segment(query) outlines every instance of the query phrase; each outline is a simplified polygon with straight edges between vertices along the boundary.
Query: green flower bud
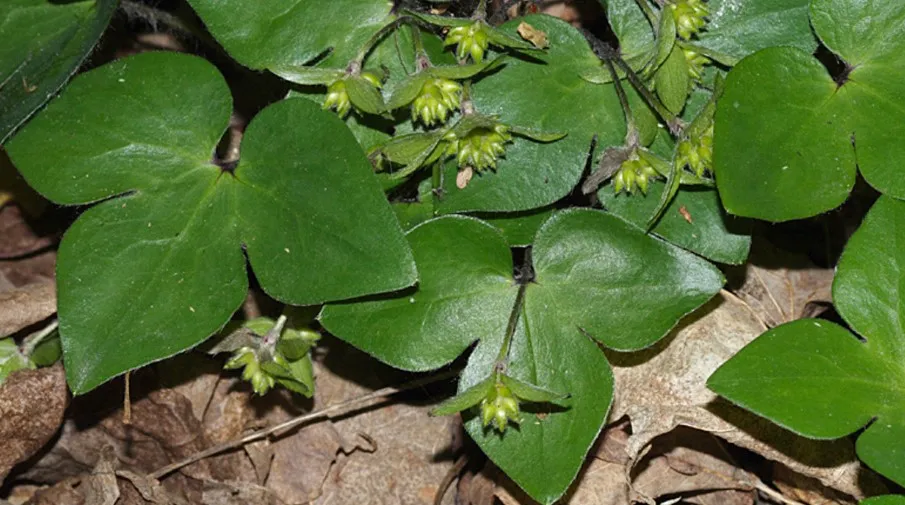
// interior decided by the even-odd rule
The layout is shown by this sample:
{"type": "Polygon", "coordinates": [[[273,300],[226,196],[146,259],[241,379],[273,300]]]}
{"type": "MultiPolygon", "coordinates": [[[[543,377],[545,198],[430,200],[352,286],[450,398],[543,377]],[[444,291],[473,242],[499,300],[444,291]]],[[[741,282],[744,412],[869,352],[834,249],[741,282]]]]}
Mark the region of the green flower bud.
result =
{"type": "Polygon", "coordinates": [[[444,41],[444,45],[450,45],[457,44],[456,53],[457,57],[461,60],[466,58],[469,53],[475,62],[481,62],[489,45],[489,35],[483,23],[477,20],[476,22],[468,26],[452,27],[444,41]]]}
{"type": "MultiPolygon", "coordinates": [[[[352,106],[346,86],[345,79],[340,79],[328,85],[327,92],[323,105],[323,109],[334,109],[340,117],[344,118],[351,110],[352,106]]],[[[380,79],[374,72],[364,71],[359,76],[378,89],[382,86],[380,79]]]]}
{"type": "Polygon", "coordinates": [[[713,172],[713,124],[703,134],[696,138],[691,138],[681,141],[678,147],[678,153],[677,162],[682,166],[688,166],[698,177],[702,177],[708,172],[713,172]]]}
{"type": "Polygon", "coordinates": [[[645,196],[649,186],[650,178],[658,177],[659,175],[650,163],[635,155],[622,163],[618,171],[613,177],[614,192],[617,194],[624,191],[631,195],[637,187],[645,196]]]}
{"type": "Polygon", "coordinates": [[[509,388],[503,384],[500,380],[497,380],[488,394],[481,402],[480,406],[482,422],[485,427],[492,424],[499,432],[504,432],[510,421],[517,424],[520,422],[520,413],[518,401],[509,388]]]}
{"type": "Polygon", "coordinates": [[[371,84],[378,89],[382,88],[383,84],[379,76],[373,72],[367,71],[360,72],[360,76],[371,84]]]}
{"type": "Polygon", "coordinates": [[[505,151],[505,144],[513,141],[507,125],[497,124],[492,128],[482,127],[474,128],[462,137],[457,137],[453,131],[444,136],[448,143],[447,154],[455,155],[459,167],[471,167],[478,172],[488,169],[496,169],[497,160],[505,151]]]}
{"type": "Polygon", "coordinates": [[[263,368],[255,351],[248,347],[244,347],[235,351],[233,355],[230,359],[224,366],[225,369],[236,369],[243,368],[242,374],[242,378],[252,384],[253,389],[257,394],[262,395],[266,394],[275,384],[275,378],[266,372],[263,368]]]}
{"type": "Polygon", "coordinates": [[[338,80],[328,86],[327,93],[323,105],[324,110],[334,108],[340,117],[344,117],[351,111],[351,104],[344,80],[338,80]]]}
{"type": "Polygon", "coordinates": [[[703,0],[673,0],[668,6],[675,20],[677,33],[680,38],[687,40],[699,32],[706,24],[706,18],[709,14],[709,10],[706,4],[703,0]]]}
{"type": "Polygon", "coordinates": [[[704,66],[711,63],[710,59],[694,51],[687,49],[682,49],[687,62],[688,69],[688,73],[693,82],[698,82],[702,79],[703,75],[704,66]]]}
{"type": "Polygon", "coordinates": [[[436,123],[445,124],[449,113],[460,106],[462,87],[458,82],[443,78],[431,78],[425,82],[417,96],[412,103],[413,117],[419,118],[426,126],[431,126],[436,123]]]}
{"type": "Polygon", "coordinates": [[[265,395],[278,381],[283,382],[290,373],[291,364],[280,351],[275,352],[270,360],[262,359],[255,350],[249,347],[242,347],[234,352],[232,356],[223,367],[227,369],[243,369],[242,374],[243,380],[250,382],[255,393],[259,395],[265,395]]]}

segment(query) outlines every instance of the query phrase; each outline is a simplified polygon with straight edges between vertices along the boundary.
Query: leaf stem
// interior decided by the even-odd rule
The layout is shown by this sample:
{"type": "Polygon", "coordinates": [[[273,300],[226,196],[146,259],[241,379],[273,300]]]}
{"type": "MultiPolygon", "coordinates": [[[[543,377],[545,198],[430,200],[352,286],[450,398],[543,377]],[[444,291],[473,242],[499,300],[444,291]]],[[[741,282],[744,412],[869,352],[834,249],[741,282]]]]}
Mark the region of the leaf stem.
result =
{"type": "Polygon", "coordinates": [[[644,13],[650,23],[654,27],[658,26],[659,22],[658,17],[656,13],[652,8],[648,2],[648,0],[636,0],[636,2],[639,7],[644,13]]]}
{"type": "Polygon", "coordinates": [[[442,161],[438,160],[432,165],[432,194],[434,202],[437,202],[440,198],[443,191],[442,185],[443,179],[443,174],[442,170],[443,166],[442,161]]]}
{"type": "Polygon", "coordinates": [[[637,130],[633,114],[625,92],[618,77],[616,70],[611,59],[605,59],[604,62],[610,75],[613,80],[614,88],[623,110],[627,125],[626,140],[627,140],[632,136],[637,137],[637,130]]]}
{"type": "Polygon", "coordinates": [[[59,323],[58,319],[54,317],[54,320],[38,332],[26,338],[21,351],[24,356],[29,357],[31,356],[39,344],[58,329],[59,323]]]}
{"type": "Polygon", "coordinates": [[[396,29],[402,24],[410,21],[412,19],[408,16],[401,16],[386,24],[372,34],[361,48],[357,56],[349,64],[348,70],[350,74],[355,75],[361,72],[364,61],[373,48],[390,32],[396,29]]]}
{"type": "Polygon", "coordinates": [[[624,60],[618,57],[613,59],[616,63],[625,73],[628,80],[645,101],[666,123],[672,134],[678,136],[683,127],[682,121],[674,114],[666,108],[663,104],[645,85],[637,75],[624,60]]]}
{"type": "Polygon", "coordinates": [[[420,27],[412,23],[411,28],[414,50],[415,48],[415,71],[418,72],[425,70],[431,66],[431,62],[427,53],[424,47],[420,31],[420,27]]]}
{"type": "Polygon", "coordinates": [[[455,377],[461,371],[458,369],[450,369],[432,376],[422,377],[399,386],[387,387],[378,390],[322,409],[299,416],[273,426],[257,431],[238,439],[219,444],[194,454],[182,460],[160,468],[147,476],[151,478],[159,479],[175,471],[200,460],[244,445],[262,439],[279,432],[284,432],[310,421],[327,418],[336,413],[347,413],[354,408],[364,407],[368,402],[444,380],[455,377]]]}
{"type": "Polygon", "coordinates": [[[518,321],[521,315],[524,304],[525,293],[528,283],[521,283],[519,288],[513,308],[511,312],[503,342],[494,364],[494,370],[498,370],[499,368],[504,366],[508,358],[514,333],[516,332],[518,321]]]}
{"type": "Polygon", "coordinates": [[[476,20],[485,20],[487,13],[486,4],[486,0],[480,0],[473,14],[472,19],[476,20]]]}
{"type": "Polygon", "coordinates": [[[276,347],[281,337],[287,321],[288,317],[284,311],[275,322],[273,327],[266,333],[262,339],[261,345],[259,350],[259,354],[262,361],[272,360],[276,352],[276,347]]]}

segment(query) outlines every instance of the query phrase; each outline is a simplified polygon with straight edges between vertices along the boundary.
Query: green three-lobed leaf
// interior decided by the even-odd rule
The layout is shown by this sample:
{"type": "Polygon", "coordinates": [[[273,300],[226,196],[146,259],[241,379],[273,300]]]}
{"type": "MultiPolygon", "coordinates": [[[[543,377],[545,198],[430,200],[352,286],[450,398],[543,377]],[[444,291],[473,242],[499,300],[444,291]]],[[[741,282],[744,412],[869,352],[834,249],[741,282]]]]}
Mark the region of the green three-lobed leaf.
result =
{"type": "MultiPolygon", "coordinates": [[[[613,380],[610,368],[594,339],[618,350],[643,349],[664,336],[680,318],[709,299],[722,285],[722,275],[706,261],[652,237],[616,217],[598,211],[573,210],[556,213],[538,231],[532,254],[537,278],[525,287],[524,308],[516,325],[505,373],[515,379],[570,396],[559,404],[524,404],[522,423],[501,436],[468,412],[466,428],[490,458],[539,502],[552,503],[563,494],[576,475],[589,448],[603,425],[612,397],[613,380]]],[[[394,366],[414,370],[434,369],[450,362],[477,340],[458,388],[463,392],[485,380],[493,371],[520,288],[513,277],[511,253],[504,237],[494,228],[472,217],[448,216],[427,221],[407,233],[422,279],[417,287],[397,294],[326,306],[320,321],[334,334],[394,366]]]]}
{"type": "Polygon", "coordinates": [[[905,81],[905,4],[899,2],[863,2],[851,0],[811,0],[810,22],[825,46],[841,58],[847,69],[835,79],[811,53],[789,47],[771,47],[745,58],[730,73],[716,116],[714,163],[721,197],[729,213],[775,221],[809,217],[836,207],[846,199],[855,181],[856,167],[874,188],[898,198],[905,198],[905,186],[898,167],[905,161],[905,150],[894,127],[905,122],[905,108],[901,105],[905,81]]]}
{"type": "Polygon", "coordinates": [[[67,90],[7,145],[10,157],[31,185],[50,199],[63,204],[101,202],[87,210],[68,231],[60,247],[57,269],[60,327],[70,388],[80,394],[123,372],[172,355],[198,344],[225,324],[246,295],[246,254],[264,291],[283,302],[304,305],[399,289],[415,282],[415,270],[409,249],[360,147],[340,120],[304,98],[284,100],[262,110],[245,131],[239,164],[232,172],[211,163],[211,156],[228,123],[232,105],[226,83],[213,66],[199,58],[169,53],[148,53],[115,62],[77,77],[67,90]]]}
{"type": "Polygon", "coordinates": [[[857,454],[874,469],[900,483],[905,482],[905,327],[899,315],[905,312],[905,281],[901,274],[905,264],[905,203],[886,197],[881,197],[850,240],[838,266],[833,286],[834,303],[843,319],[867,341],[862,341],[840,326],[823,320],[799,320],[774,328],[758,338],[720,368],[709,380],[709,387],[723,396],[798,433],[815,438],[839,438],[869,425],[857,440],[857,454]]]}

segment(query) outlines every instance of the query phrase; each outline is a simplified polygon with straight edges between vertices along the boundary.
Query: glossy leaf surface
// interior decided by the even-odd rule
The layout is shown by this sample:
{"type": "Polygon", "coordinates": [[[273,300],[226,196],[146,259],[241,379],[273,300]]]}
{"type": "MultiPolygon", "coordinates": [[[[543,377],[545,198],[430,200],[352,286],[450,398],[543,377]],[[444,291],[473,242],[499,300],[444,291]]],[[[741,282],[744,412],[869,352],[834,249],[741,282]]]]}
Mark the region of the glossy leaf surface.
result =
{"type": "MultiPolygon", "coordinates": [[[[721,274],[704,260],[652,237],[616,217],[598,211],[572,210],[555,213],[538,232],[534,244],[535,281],[525,287],[524,305],[508,357],[506,374],[517,380],[570,396],[557,405],[524,403],[520,427],[506,430],[502,436],[467,413],[469,433],[495,463],[537,500],[549,504],[559,498],[573,480],[604,421],[612,396],[612,373],[594,338],[616,349],[641,349],[661,338],[683,316],[711,297],[722,286],[721,274]]],[[[505,240],[493,227],[472,218],[446,216],[421,224],[408,234],[422,278],[418,287],[398,294],[328,305],[320,317],[325,327],[339,337],[397,367],[419,370],[441,367],[478,340],[459,385],[461,393],[490,377],[509,323],[519,286],[514,282],[510,252],[505,240]]],[[[478,399],[474,390],[454,406],[468,405],[478,399]]]]}
{"type": "Polygon", "coordinates": [[[69,88],[7,146],[12,160],[33,187],[58,204],[102,202],[87,210],[70,228],[60,246],[58,265],[60,329],[70,387],[78,394],[89,390],[115,375],[195,346],[224,325],[245,296],[247,284],[242,245],[265,292],[282,301],[303,305],[399,289],[415,282],[414,265],[407,245],[359,145],[339,119],[305,99],[289,99],[270,106],[257,115],[245,131],[240,165],[231,173],[211,163],[212,151],[226,128],[232,108],[227,85],[213,66],[198,58],[172,53],[148,53],[117,61],[78,77],[69,88]]]}
{"type": "Polygon", "coordinates": [[[808,10],[809,0],[709,0],[708,5],[710,12],[706,28],[693,43],[738,59],[765,48],[779,46],[794,47],[811,54],[818,46],[809,24],[808,10]]]}
{"type": "Polygon", "coordinates": [[[453,360],[475,341],[486,336],[504,333],[516,293],[512,272],[512,261],[508,246],[499,231],[477,219],[455,216],[433,219],[416,227],[407,234],[420,274],[418,287],[398,294],[327,306],[320,316],[321,323],[334,334],[397,368],[422,371],[438,368],[453,360]]]}
{"type": "Polygon", "coordinates": [[[838,85],[818,60],[802,50],[787,47],[766,49],[745,59],[731,71],[716,116],[714,163],[722,201],[731,213],[773,221],[805,218],[830,210],[844,202],[854,183],[857,165],[865,179],[880,192],[905,199],[905,184],[897,167],[905,161],[905,148],[889,125],[905,123],[905,112],[898,104],[905,91],[905,3],[853,2],[849,0],[813,0],[811,7],[812,27],[824,43],[842,59],[851,70],[836,78],[845,81],[838,85]]]}
{"type": "Polygon", "coordinates": [[[0,145],[41,106],[57,93],[90,53],[101,36],[118,4],[116,0],[89,0],[66,2],[57,2],[46,0],[6,0],[0,4],[0,63],[0,145]]]}
{"type": "Polygon", "coordinates": [[[306,64],[332,48],[331,59],[326,65],[338,61],[338,67],[347,64],[369,37],[388,21],[392,2],[385,0],[332,0],[329,7],[342,15],[323,15],[323,3],[310,0],[296,0],[258,3],[241,0],[188,0],[190,4],[217,40],[235,60],[248,67],[258,69],[282,68],[306,64]]]}
{"type": "Polygon", "coordinates": [[[708,384],[715,391],[736,403],[803,435],[816,438],[838,438],[867,427],[858,439],[856,447],[859,457],[875,470],[900,483],[905,483],[905,425],[902,420],[905,401],[905,328],[900,318],[903,287],[900,272],[905,266],[905,253],[894,245],[905,239],[905,203],[882,196],[849,242],[839,264],[833,286],[834,302],[845,321],[867,340],[861,340],[837,324],[820,320],[798,320],[772,329],[750,344],[724,365],[711,377],[708,384]]]}
{"type": "Polygon", "coordinates": [[[446,192],[438,207],[441,213],[472,211],[517,211],[540,207],[552,203],[569,193],[579,181],[587,159],[592,137],[598,134],[598,147],[620,144],[625,133],[624,117],[612,85],[595,85],[581,78],[582,71],[600,66],[599,61],[580,32],[561,20],[543,15],[536,15],[505,23],[501,29],[514,34],[519,23],[523,21],[546,33],[551,46],[545,52],[507,59],[502,70],[491,74],[476,83],[473,92],[476,109],[481,114],[498,115],[502,123],[548,133],[567,133],[566,138],[545,144],[516,136],[494,171],[487,171],[475,176],[463,190],[456,187],[456,167],[454,163],[447,163],[444,187],[446,192]]]}
{"type": "MultiPolygon", "coordinates": [[[[747,258],[751,243],[750,223],[726,214],[721,205],[716,190],[711,188],[686,186],[681,188],[652,229],[653,233],[674,244],[714,261],[731,264],[741,264],[747,258]]],[[[666,186],[662,181],[652,181],[647,195],[614,195],[612,185],[606,186],[597,193],[605,209],[639,227],[644,228],[656,209],[659,197],[666,186]]]]}

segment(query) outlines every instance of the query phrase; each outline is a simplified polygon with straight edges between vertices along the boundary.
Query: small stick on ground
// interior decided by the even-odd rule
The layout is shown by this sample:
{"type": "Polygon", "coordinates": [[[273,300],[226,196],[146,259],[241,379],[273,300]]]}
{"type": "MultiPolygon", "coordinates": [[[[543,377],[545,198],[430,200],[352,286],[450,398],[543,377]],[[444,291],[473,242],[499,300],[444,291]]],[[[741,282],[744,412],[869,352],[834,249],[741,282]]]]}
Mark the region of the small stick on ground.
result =
{"type": "Polygon", "coordinates": [[[347,412],[371,401],[393,395],[397,393],[414,389],[454,377],[461,371],[457,369],[452,369],[432,376],[420,378],[399,386],[387,387],[325,408],[317,411],[301,415],[277,425],[254,432],[239,439],[220,444],[197,453],[187,458],[163,467],[151,473],[149,477],[158,480],[172,472],[203,459],[244,445],[267,437],[273,434],[291,429],[310,421],[319,420],[334,414],[347,412]]]}

